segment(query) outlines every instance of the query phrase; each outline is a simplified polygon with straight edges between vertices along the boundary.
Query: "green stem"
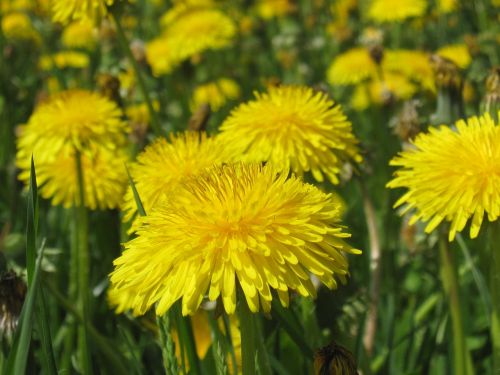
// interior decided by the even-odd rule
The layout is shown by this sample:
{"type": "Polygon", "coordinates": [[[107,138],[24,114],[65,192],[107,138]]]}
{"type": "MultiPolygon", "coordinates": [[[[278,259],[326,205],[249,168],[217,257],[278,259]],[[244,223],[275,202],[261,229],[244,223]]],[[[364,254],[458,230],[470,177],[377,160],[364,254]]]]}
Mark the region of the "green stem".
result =
{"type": "Polygon", "coordinates": [[[491,323],[491,336],[493,348],[492,347],[493,355],[493,374],[500,374],[500,249],[498,248],[500,239],[500,223],[497,222],[490,225],[489,232],[490,237],[489,239],[491,264],[490,275],[490,290],[492,306],[491,323]]]}
{"type": "Polygon", "coordinates": [[[466,346],[465,334],[464,333],[461,312],[461,308],[459,296],[459,288],[456,269],[453,257],[448,245],[445,233],[441,233],[439,241],[439,248],[441,263],[441,276],[444,289],[448,297],[452,321],[453,341],[454,374],[459,375],[468,375],[473,374],[472,362],[469,351],[466,346]]]}
{"type": "Polygon", "coordinates": [[[139,88],[142,94],[148,110],[150,117],[151,125],[156,136],[161,136],[162,132],[160,122],[156,112],[154,109],[152,101],[148,91],[146,85],[143,75],[137,61],[134,57],[131,50],[126,36],[118,16],[111,12],[114,22],[116,26],[118,38],[121,45],[126,55],[134,70],[138,82],[139,88]]]}
{"type": "Polygon", "coordinates": [[[242,362],[242,373],[246,375],[256,375],[255,360],[257,346],[256,341],[257,341],[256,334],[256,321],[255,323],[256,316],[250,311],[245,299],[241,298],[238,304],[238,311],[240,323],[242,362]]]}
{"type": "Polygon", "coordinates": [[[80,369],[85,374],[92,374],[92,368],[90,358],[88,339],[88,329],[87,325],[89,320],[89,255],[88,232],[88,217],[85,205],[85,185],[82,164],[81,153],[76,150],[76,165],[78,184],[78,190],[79,198],[77,203],[75,220],[77,224],[78,252],[78,294],[77,305],[83,320],[78,327],[78,349],[80,365],[80,369]]]}

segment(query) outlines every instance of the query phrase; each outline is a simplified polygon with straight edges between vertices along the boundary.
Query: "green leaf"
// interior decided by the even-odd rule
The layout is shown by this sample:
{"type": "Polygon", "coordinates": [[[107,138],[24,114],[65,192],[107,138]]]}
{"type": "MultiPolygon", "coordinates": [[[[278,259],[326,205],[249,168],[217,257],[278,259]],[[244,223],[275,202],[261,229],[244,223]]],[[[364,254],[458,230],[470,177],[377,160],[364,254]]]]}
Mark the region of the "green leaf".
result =
{"type": "Polygon", "coordinates": [[[137,206],[138,211],[141,216],[146,216],[146,212],[143,205],[137,190],[134,182],[131,176],[127,167],[126,165],[125,167],[127,172],[129,183],[133,192],[134,199],[137,206]]]}

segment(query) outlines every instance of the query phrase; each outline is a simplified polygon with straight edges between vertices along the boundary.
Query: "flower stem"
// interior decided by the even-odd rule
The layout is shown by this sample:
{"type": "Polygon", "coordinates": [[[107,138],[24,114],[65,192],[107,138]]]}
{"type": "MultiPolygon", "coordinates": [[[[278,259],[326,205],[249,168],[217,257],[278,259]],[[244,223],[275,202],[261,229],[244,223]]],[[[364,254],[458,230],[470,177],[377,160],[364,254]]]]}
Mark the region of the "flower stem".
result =
{"type": "Polygon", "coordinates": [[[137,81],[144,100],[146,104],[150,117],[151,125],[156,136],[161,136],[162,132],[160,122],[156,112],[154,109],[152,101],[148,91],[146,85],[143,75],[137,61],[134,57],[122,26],[119,19],[119,16],[111,12],[112,17],[116,26],[118,38],[121,45],[123,49],[126,54],[129,61],[133,68],[136,75],[137,81]]]}
{"type": "Polygon", "coordinates": [[[244,298],[241,298],[238,305],[238,311],[240,323],[241,341],[242,363],[242,373],[246,375],[255,375],[256,373],[255,363],[256,347],[256,332],[255,315],[250,310],[244,298]]]}
{"type": "Polygon", "coordinates": [[[76,150],[76,165],[78,184],[78,190],[79,198],[77,203],[75,220],[77,224],[78,252],[78,297],[77,301],[78,309],[82,317],[82,323],[78,327],[78,349],[80,365],[80,370],[85,374],[92,374],[92,368],[90,358],[88,340],[88,334],[87,325],[89,317],[89,257],[88,234],[88,218],[87,211],[85,207],[84,192],[84,178],[82,166],[81,153],[76,150]]]}
{"type": "Polygon", "coordinates": [[[489,229],[490,235],[489,242],[491,254],[490,285],[490,290],[492,306],[491,325],[491,336],[493,348],[492,347],[493,357],[493,374],[497,374],[500,373],[500,250],[498,246],[500,239],[500,226],[499,221],[490,225],[489,229]]]}
{"type": "Polygon", "coordinates": [[[459,287],[457,279],[457,272],[455,266],[453,257],[448,245],[445,233],[441,233],[439,241],[439,249],[441,261],[441,276],[444,288],[447,295],[451,314],[453,337],[453,342],[454,374],[459,375],[469,375],[474,373],[470,354],[466,346],[466,342],[463,327],[461,312],[461,308],[459,296],[459,287]]]}

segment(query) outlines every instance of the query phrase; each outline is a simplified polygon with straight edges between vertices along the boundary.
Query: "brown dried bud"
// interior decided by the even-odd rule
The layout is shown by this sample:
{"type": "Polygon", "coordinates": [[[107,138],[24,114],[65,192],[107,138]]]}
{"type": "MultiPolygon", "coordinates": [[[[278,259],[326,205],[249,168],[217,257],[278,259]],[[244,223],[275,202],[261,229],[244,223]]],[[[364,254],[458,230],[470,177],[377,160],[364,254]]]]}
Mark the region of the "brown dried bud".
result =
{"type": "Polygon", "coordinates": [[[392,124],[394,128],[394,132],[403,142],[407,142],[415,137],[420,131],[420,124],[419,117],[417,109],[420,104],[418,100],[412,100],[404,103],[402,110],[398,114],[394,120],[392,124]]]}
{"type": "Polygon", "coordinates": [[[443,87],[447,88],[449,87],[459,89],[463,88],[463,79],[460,70],[456,64],[450,60],[436,54],[430,55],[430,64],[433,70],[436,86],[437,88],[443,87]]]}
{"type": "Polygon", "coordinates": [[[316,375],[336,375],[340,374],[347,375],[358,375],[357,366],[355,359],[352,353],[345,348],[333,342],[331,344],[318,350],[315,354],[314,359],[314,367],[316,375]]]}
{"type": "Polygon", "coordinates": [[[193,131],[202,131],[206,130],[206,127],[211,114],[211,109],[209,103],[204,103],[198,107],[198,109],[194,112],[189,120],[188,125],[188,130],[193,131]]]}
{"type": "Polygon", "coordinates": [[[374,62],[378,65],[380,65],[382,61],[384,54],[384,49],[382,45],[373,45],[369,47],[369,53],[374,62]]]}
{"type": "Polygon", "coordinates": [[[0,336],[11,338],[17,326],[18,319],[20,315],[26,294],[27,288],[25,283],[22,278],[18,276],[12,271],[2,272],[0,276],[0,336]]]}
{"type": "Polygon", "coordinates": [[[96,81],[99,92],[104,96],[117,103],[120,107],[122,103],[120,95],[120,80],[116,77],[110,74],[102,73],[97,76],[96,81]]]}

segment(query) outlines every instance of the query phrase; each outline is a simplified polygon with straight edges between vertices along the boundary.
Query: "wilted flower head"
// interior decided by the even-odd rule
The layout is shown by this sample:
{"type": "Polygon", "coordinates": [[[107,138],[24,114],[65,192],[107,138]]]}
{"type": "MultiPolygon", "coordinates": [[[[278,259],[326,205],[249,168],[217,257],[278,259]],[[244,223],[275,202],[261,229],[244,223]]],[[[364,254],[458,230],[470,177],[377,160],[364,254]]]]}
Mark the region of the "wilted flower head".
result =
{"type": "Polygon", "coordinates": [[[310,279],[309,271],[330,288],[336,288],[337,280],[344,281],[349,269],[344,253],[359,253],[343,241],[349,236],[340,224],[339,207],[334,196],[326,194],[294,177],[287,180],[288,173],[279,172],[271,166],[231,164],[212,168],[201,175],[187,180],[167,199],[159,203],[143,220],[143,224],[137,233],[138,237],[125,244],[125,252],[113,262],[116,267],[111,276],[112,288],[128,298],[125,305],[137,314],[142,314],[155,303],[157,315],[163,315],[177,300],[182,299],[182,314],[194,314],[205,296],[214,301],[221,297],[226,312],[231,314],[235,312],[237,284],[241,288],[251,311],[270,311],[272,298],[271,289],[275,289],[282,304],[287,306],[289,302],[289,291],[293,290],[304,296],[315,296],[316,291],[310,279]]]}
{"type": "Polygon", "coordinates": [[[429,133],[420,133],[412,143],[416,148],[402,152],[391,161],[391,165],[399,167],[393,180],[386,185],[391,188],[403,187],[409,190],[396,202],[395,207],[405,204],[404,212],[415,210],[410,225],[419,220],[428,223],[425,229],[428,234],[444,221],[450,222],[449,241],[453,240],[457,232],[461,232],[471,217],[470,235],[472,239],[478,235],[485,213],[490,221],[496,220],[500,214],[500,131],[500,126],[493,121],[489,114],[481,116],[458,121],[455,129],[445,126],[430,129],[429,133]]]}
{"type": "MultiPolygon", "coordinates": [[[[145,210],[149,214],[150,210],[157,204],[160,199],[164,198],[175,189],[185,178],[196,175],[215,164],[231,161],[231,153],[227,145],[222,143],[219,138],[208,138],[205,133],[191,132],[186,132],[176,135],[170,135],[170,141],[160,138],[146,148],[137,158],[137,162],[130,166],[130,173],[145,210]]],[[[124,220],[129,221],[137,215],[137,206],[131,187],[126,194],[123,208],[125,212],[124,220]]],[[[132,230],[137,229],[138,223],[134,222],[132,230]]]]}
{"type": "Polygon", "coordinates": [[[381,23],[384,22],[399,22],[411,17],[421,16],[425,13],[427,6],[427,0],[372,0],[368,13],[369,17],[374,20],[381,23]]]}
{"type": "Polygon", "coordinates": [[[17,326],[17,324],[22,308],[27,290],[26,285],[22,278],[17,275],[12,271],[0,271],[0,340],[4,337],[11,338],[17,326]]]}
{"type": "Polygon", "coordinates": [[[221,127],[221,136],[226,143],[233,144],[237,153],[244,154],[245,160],[256,161],[268,161],[299,174],[310,172],[317,181],[323,181],[325,177],[333,183],[338,183],[338,175],[343,164],[349,160],[361,161],[356,139],[352,132],[352,126],[339,107],[323,93],[304,86],[282,86],[269,89],[268,93],[256,93],[256,99],[243,104],[236,108],[224,122],[221,127]]]}

